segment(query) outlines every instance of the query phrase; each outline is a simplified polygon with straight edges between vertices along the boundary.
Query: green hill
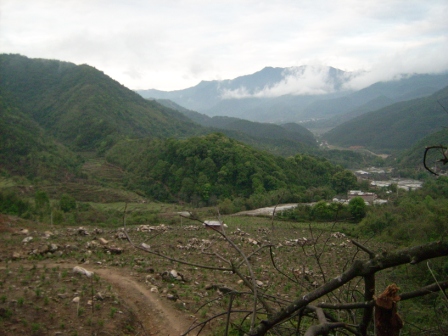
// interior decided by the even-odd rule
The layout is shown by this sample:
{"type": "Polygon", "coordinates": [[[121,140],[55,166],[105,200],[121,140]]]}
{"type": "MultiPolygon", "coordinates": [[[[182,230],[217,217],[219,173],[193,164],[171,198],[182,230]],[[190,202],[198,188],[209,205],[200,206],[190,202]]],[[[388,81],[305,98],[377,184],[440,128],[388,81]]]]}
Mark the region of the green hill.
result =
{"type": "Polygon", "coordinates": [[[119,143],[108,152],[106,157],[109,162],[123,168],[127,173],[126,179],[128,188],[140,191],[153,198],[167,200],[179,200],[189,202],[197,199],[211,203],[217,199],[241,197],[248,198],[257,195],[263,197],[270,192],[287,189],[293,201],[301,199],[307,188],[329,187],[333,176],[343,169],[324,160],[305,155],[298,155],[287,159],[256,150],[221,134],[211,134],[206,136],[192,138],[185,140],[148,140],[126,141],[119,143]]]}
{"type": "Polygon", "coordinates": [[[324,134],[323,138],[331,144],[347,147],[352,146],[363,146],[370,149],[380,151],[391,151],[402,150],[410,148],[419,140],[429,134],[439,130],[443,126],[448,124],[448,115],[440,105],[448,106],[448,87],[445,88],[428,97],[421,98],[394,104],[376,111],[370,112],[349,121],[339,126],[324,134]]]}
{"type": "Polygon", "coordinates": [[[0,58],[0,86],[3,92],[9,96],[17,107],[25,114],[31,117],[47,132],[74,150],[103,150],[108,148],[121,138],[188,136],[201,129],[180,113],[152,101],[146,100],[96,69],[87,65],[77,65],[53,60],[31,59],[23,56],[2,54],[0,58]]]}
{"type": "Polygon", "coordinates": [[[0,90],[0,170],[5,174],[24,176],[31,179],[36,178],[58,180],[68,178],[77,174],[82,163],[82,159],[64,146],[58,143],[52,138],[46,135],[43,129],[34,121],[30,117],[23,113],[17,108],[11,105],[10,101],[2,96],[2,92],[0,90]]]}
{"type": "MultiPolygon", "coordinates": [[[[448,131],[444,129],[427,136],[420,140],[412,146],[412,148],[402,152],[397,158],[396,166],[402,169],[406,169],[419,171],[423,171],[427,176],[427,171],[425,170],[423,164],[425,148],[432,146],[443,146],[448,147],[448,131]]],[[[438,173],[447,172],[448,166],[443,165],[439,160],[444,158],[443,150],[439,148],[433,148],[428,151],[426,158],[426,165],[438,173]]]]}
{"type": "Polygon", "coordinates": [[[208,133],[221,132],[234,139],[245,143],[258,149],[267,151],[274,154],[285,156],[295,155],[300,152],[310,153],[315,151],[317,147],[317,143],[313,134],[307,128],[295,123],[289,123],[280,125],[268,123],[260,123],[237,118],[221,116],[210,117],[204,114],[189,110],[167,99],[160,99],[156,100],[163,105],[177,110],[195,122],[209,129],[208,133]]]}

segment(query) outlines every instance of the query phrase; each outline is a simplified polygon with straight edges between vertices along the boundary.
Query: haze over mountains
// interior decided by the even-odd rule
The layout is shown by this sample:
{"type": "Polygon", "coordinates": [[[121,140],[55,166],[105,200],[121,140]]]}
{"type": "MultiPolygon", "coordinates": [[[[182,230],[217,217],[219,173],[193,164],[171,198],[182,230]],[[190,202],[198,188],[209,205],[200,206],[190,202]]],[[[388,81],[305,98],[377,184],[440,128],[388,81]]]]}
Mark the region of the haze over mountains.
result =
{"type": "Polygon", "coordinates": [[[331,67],[309,66],[287,68],[275,68],[267,67],[253,74],[239,77],[231,80],[211,81],[204,81],[193,87],[174,91],[142,90],[136,91],[145,98],[168,99],[188,109],[200,112],[209,116],[227,116],[262,122],[282,123],[293,122],[303,122],[313,120],[326,120],[328,126],[332,127],[358,115],[381,108],[394,103],[429,95],[448,85],[448,73],[436,74],[422,74],[416,75],[406,74],[392,81],[376,83],[360,90],[353,89],[353,84],[361,74],[345,72],[331,67]],[[328,124],[330,117],[334,119],[328,124]]]}

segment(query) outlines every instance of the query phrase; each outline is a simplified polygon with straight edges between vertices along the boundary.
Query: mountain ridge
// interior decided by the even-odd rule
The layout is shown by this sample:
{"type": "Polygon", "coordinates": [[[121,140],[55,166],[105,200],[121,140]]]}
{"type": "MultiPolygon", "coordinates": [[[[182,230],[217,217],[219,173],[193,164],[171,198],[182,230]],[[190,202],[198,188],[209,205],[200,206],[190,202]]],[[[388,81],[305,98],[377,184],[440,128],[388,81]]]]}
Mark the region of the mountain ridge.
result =
{"type": "MultiPolygon", "coordinates": [[[[395,102],[403,101],[429,95],[448,85],[448,72],[437,74],[412,74],[402,75],[398,79],[384,82],[377,82],[360,90],[350,90],[344,86],[361,74],[348,72],[330,67],[320,67],[302,66],[300,67],[280,68],[266,67],[255,73],[221,81],[203,81],[193,87],[175,91],[141,90],[136,91],[144,97],[154,99],[168,99],[186,108],[211,116],[225,116],[246,119],[252,121],[277,123],[296,122],[301,122],[320,119],[324,120],[346,114],[342,120],[351,119],[350,114],[358,115],[378,108],[378,99],[384,96],[388,100],[395,102]],[[306,89],[306,84],[310,82],[315,86],[310,89],[306,89]],[[292,86],[296,91],[291,90],[282,92],[292,86]]],[[[334,126],[338,123],[334,121],[330,124],[334,126]]]]}

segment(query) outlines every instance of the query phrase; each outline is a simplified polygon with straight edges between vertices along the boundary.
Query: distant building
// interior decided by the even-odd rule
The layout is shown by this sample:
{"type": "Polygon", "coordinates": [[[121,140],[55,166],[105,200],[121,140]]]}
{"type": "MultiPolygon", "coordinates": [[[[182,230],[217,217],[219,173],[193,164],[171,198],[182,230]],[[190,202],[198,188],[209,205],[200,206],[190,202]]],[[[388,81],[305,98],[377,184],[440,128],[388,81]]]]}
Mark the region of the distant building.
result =
{"type": "Polygon", "coordinates": [[[370,203],[368,204],[372,204],[377,197],[378,196],[374,193],[370,192],[365,192],[358,190],[350,190],[347,195],[348,200],[350,200],[355,197],[360,197],[364,199],[364,201],[370,203]]]}

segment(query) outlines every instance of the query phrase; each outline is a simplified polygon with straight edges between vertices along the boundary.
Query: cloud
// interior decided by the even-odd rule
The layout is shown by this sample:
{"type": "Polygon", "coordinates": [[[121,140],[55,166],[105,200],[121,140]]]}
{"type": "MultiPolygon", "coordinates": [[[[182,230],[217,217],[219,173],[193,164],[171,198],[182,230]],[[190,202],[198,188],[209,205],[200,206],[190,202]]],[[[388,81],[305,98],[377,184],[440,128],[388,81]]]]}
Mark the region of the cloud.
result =
{"type": "MultiPolygon", "coordinates": [[[[254,0],[163,0],[89,0],[0,0],[0,52],[20,53],[26,56],[64,60],[78,64],[85,63],[92,65],[132,89],[153,88],[171,90],[195,86],[200,80],[229,79],[256,72],[267,66],[287,67],[318,63],[348,71],[367,70],[372,74],[353,83],[354,87],[370,80],[389,77],[398,70],[405,71],[448,68],[439,52],[446,52],[448,25],[448,3],[444,0],[342,0],[338,1],[322,0],[305,1],[285,0],[266,2],[254,0]]],[[[323,74],[310,73],[301,78],[292,74],[275,87],[266,88],[260,95],[308,92],[318,93],[331,90],[323,74]],[[305,89],[304,77],[309,84],[305,89]]],[[[247,94],[242,87],[237,95],[247,94]]]]}
{"type": "Polygon", "coordinates": [[[259,90],[252,92],[248,89],[244,87],[239,88],[235,90],[222,89],[221,98],[226,99],[237,98],[235,99],[254,97],[260,98],[275,97],[286,95],[313,95],[328,94],[336,91],[336,86],[339,79],[334,77],[330,71],[330,67],[317,65],[311,65],[307,66],[295,67],[286,68],[283,72],[283,78],[281,81],[270,86],[266,86],[259,90]]]}

